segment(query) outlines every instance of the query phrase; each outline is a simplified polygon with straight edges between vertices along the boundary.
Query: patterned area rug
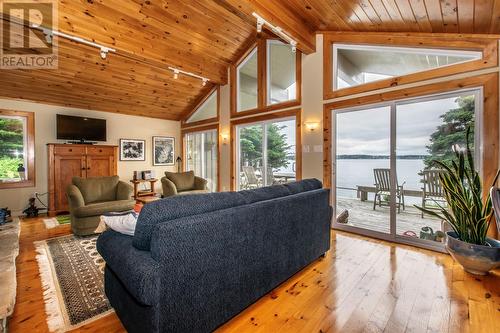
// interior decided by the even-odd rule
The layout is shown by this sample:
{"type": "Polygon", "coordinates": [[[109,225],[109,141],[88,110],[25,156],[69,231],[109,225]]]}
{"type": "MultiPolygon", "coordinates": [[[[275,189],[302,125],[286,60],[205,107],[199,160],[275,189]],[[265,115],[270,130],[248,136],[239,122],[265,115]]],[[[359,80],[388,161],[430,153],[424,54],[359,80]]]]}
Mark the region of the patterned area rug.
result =
{"type": "Polygon", "coordinates": [[[107,315],[113,311],[104,293],[104,261],[96,249],[96,243],[97,235],[82,237],[68,235],[34,243],[38,252],[37,259],[39,266],[42,283],[48,325],[51,332],[65,332],[71,330],[107,315]]]}

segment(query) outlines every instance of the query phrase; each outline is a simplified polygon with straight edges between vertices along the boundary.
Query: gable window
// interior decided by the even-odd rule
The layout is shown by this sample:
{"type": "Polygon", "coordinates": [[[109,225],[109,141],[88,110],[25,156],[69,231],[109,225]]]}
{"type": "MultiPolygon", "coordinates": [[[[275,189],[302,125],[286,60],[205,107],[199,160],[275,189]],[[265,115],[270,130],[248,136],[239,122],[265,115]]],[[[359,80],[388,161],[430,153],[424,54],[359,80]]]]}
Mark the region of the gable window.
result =
{"type": "Polygon", "coordinates": [[[267,43],[267,97],[267,105],[270,105],[295,100],[297,95],[296,76],[296,55],[292,51],[289,45],[276,40],[268,40],[267,43]]]}
{"type": "Polygon", "coordinates": [[[218,89],[216,88],[210,92],[201,102],[194,110],[195,110],[187,119],[185,122],[190,124],[197,123],[204,121],[215,120],[218,118],[218,89]]]}
{"type": "Polygon", "coordinates": [[[274,38],[269,37],[260,39],[253,48],[248,51],[231,69],[231,116],[236,117],[300,105],[301,73],[301,53],[292,51],[290,45],[274,38]]]}
{"type": "Polygon", "coordinates": [[[334,90],[351,87],[389,78],[411,74],[462,63],[477,60],[482,58],[482,52],[471,51],[394,47],[359,45],[333,44],[333,61],[334,65],[333,78],[334,90]]]}
{"type": "Polygon", "coordinates": [[[243,61],[237,68],[237,83],[238,87],[237,94],[237,112],[254,109],[258,107],[258,48],[256,47],[243,61]]]}
{"type": "Polygon", "coordinates": [[[7,110],[0,110],[0,188],[10,188],[34,186],[35,175],[34,158],[34,118],[33,113],[7,110]]]}

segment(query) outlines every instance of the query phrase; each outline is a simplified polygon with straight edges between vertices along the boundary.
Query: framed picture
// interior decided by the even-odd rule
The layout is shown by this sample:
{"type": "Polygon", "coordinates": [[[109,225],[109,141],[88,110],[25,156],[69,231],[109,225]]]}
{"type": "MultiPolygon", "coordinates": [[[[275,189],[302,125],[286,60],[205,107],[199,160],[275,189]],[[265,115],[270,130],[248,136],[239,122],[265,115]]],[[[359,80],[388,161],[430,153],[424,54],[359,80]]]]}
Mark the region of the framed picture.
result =
{"type": "Polygon", "coordinates": [[[120,161],[145,161],[145,140],[129,139],[120,139],[120,161]]]}
{"type": "Polygon", "coordinates": [[[174,160],[175,152],[175,138],[171,137],[155,136],[153,138],[153,165],[161,165],[170,166],[175,165],[175,158],[174,160]]]}

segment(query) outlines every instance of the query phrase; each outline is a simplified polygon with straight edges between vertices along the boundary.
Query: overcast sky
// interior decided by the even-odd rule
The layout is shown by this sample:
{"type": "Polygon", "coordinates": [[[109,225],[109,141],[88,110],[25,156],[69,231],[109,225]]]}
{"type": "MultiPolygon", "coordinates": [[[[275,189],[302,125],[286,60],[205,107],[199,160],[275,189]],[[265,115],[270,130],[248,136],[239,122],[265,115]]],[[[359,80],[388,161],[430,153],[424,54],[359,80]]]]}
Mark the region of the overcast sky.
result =
{"type": "MultiPolygon", "coordinates": [[[[389,155],[390,145],[390,107],[380,108],[337,114],[337,155],[363,154],[374,155],[389,155]]],[[[429,137],[442,122],[440,116],[449,110],[458,106],[455,102],[456,97],[438,100],[397,106],[397,155],[428,155],[426,147],[429,143],[429,137]]]]}

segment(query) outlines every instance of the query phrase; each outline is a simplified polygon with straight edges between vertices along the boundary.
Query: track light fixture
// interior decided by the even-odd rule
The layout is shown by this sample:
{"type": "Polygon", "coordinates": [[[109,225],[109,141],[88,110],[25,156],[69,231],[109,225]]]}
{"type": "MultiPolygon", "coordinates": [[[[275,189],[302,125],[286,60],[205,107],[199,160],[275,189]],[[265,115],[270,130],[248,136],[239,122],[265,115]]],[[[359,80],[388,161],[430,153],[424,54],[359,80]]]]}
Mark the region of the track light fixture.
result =
{"type": "Polygon", "coordinates": [[[42,30],[44,34],[46,41],[48,44],[52,44],[53,37],[51,32],[45,29],[43,30],[42,30]]]}
{"type": "Polygon", "coordinates": [[[100,51],[100,55],[103,60],[106,59],[108,51],[108,49],[106,48],[101,48],[100,51]]]}
{"type": "Polygon", "coordinates": [[[264,21],[262,18],[258,17],[257,20],[257,32],[260,33],[262,32],[262,29],[265,22],[264,21]]]}
{"type": "Polygon", "coordinates": [[[56,36],[70,40],[74,42],[79,43],[93,47],[100,49],[100,55],[102,59],[106,59],[108,53],[111,52],[115,53],[116,51],[115,49],[87,40],[83,38],[67,34],[56,30],[52,30],[47,28],[35,25],[32,25],[30,28],[40,30],[45,34],[45,38],[48,43],[52,43],[54,35],[56,36]]]}
{"type": "Polygon", "coordinates": [[[262,32],[262,28],[266,25],[270,28],[272,32],[285,41],[290,44],[292,52],[295,53],[297,49],[297,41],[284,32],[282,28],[278,26],[274,26],[259,15],[253,11],[252,15],[257,19],[257,32],[260,33],[262,32]]]}
{"type": "Polygon", "coordinates": [[[207,82],[211,81],[209,79],[190,72],[184,71],[180,69],[172,67],[168,67],[168,69],[172,71],[174,74],[174,79],[178,79],[179,78],[179,74],[183,74],[184,75],[193,77],[201,80],[202,82],[202,86],[206,86],[207,82]]]}

